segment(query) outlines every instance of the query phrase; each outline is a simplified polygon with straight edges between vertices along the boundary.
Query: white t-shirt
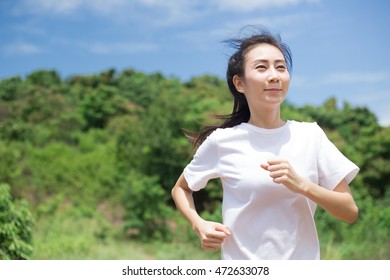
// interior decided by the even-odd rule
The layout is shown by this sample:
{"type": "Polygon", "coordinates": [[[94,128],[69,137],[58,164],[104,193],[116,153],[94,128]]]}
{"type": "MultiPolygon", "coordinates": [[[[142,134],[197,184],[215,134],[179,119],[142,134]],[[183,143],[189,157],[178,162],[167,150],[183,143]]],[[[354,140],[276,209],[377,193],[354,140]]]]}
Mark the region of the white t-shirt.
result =
{"type": "Polygon", "coordinates": [[[327,189],[333,190],[342,179],[345,179],[349,184],[359,171],[358,167],[348,159],[330,142],[321,128],[315,123],[289,121],[283,126],[276,129],[264,129],[245,123],[229,128],[215,130],[202,144],[195,154],[193,159],[186,167],[183,172],[191,190],[197,191],[205,187],[209,179],[221,178],[223,189],[223,199],[222,210],[223,224],[229,228],[232,234],[224,240],[221,250],[221,259],[320,259],[319,242],[313,217],[317,204],[304,196],[293,192],[283,185],[274,183],[268,172],[260,168],[260,163],[266,163],[268,158],[276,156],[287,159],[298,174],[327,189]]]}

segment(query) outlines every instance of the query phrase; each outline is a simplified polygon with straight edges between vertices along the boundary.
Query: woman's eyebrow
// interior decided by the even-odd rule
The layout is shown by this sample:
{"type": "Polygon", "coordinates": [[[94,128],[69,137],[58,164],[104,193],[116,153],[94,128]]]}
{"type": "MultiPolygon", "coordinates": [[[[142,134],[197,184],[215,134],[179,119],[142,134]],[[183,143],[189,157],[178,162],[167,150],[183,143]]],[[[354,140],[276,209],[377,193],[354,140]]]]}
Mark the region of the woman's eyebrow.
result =
{"type": "Polygon", "coordinates": [[[287,62],[283,59],[279,59],[272,61],[265,59],[257,59],[251,64],[264,63],[271,63],[269,62],[278,63],[285,63],[287,62]]]}

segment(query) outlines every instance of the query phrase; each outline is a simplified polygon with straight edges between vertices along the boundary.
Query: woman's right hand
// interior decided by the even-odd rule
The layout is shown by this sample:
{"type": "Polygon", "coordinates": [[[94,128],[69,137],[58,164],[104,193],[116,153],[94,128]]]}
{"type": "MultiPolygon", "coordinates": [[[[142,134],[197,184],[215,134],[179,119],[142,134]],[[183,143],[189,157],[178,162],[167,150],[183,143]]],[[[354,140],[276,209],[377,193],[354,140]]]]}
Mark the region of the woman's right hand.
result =
{"type": "Polygon", "coordinates": [[[206,221],[205,220],[201,220],[194,226],[194,230],[196,234],[197,234],[199,238],[201,243],[201,247],[206,250],[216,251],[220,248],[225,238],[231,235],[231,233],[228,228],[224,225],[219,223],[206,221]]]}
{"type": "Polygon", "coordinates": [[[195,207],[191,189],[190,189],[186,180],[182,173],[172,190],[172,196],[175,202],[177,207],[183,215],[192,226],[192,228],[199,238],[201,242],[201,246],[203,249],[210,250],[214,251],[220,248],[225,238],[231,235],[229,229],[224,225],[219,223],[207,221],[201,218],[197,212],[195,207]]]}

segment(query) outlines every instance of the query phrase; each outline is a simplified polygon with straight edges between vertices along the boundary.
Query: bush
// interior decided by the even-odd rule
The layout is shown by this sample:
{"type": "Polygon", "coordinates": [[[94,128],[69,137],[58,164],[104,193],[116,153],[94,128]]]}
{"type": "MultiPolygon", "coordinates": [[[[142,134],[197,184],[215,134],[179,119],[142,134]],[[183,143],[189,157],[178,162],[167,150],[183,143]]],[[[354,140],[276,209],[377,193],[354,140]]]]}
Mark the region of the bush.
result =
{"type": "Polygon", "coordinates": [[[69,197],[75,203],[77,202],[84,205],[93,205],[112,194],[114,186],[114,177],[116,172],[114,164],[114,154],[112,145],[99,143],[99,138],[105,138],[104,134],[90,132],[78,140],[80,143],[78,149],[60,142],[51,143],[42,148],[36,147],[31,147],[28,152],[26,160],[26,169],[28,169],[31,177],[30,181],[26,181],[26,185],[30,183],[29,192],[33,192],[35,200],[40,203],[46,200],[46,198],[61,193],[69,197]]]}
{"type": "Polygon", "coordinates": [[[0,259],[27,259],[31,256],[33,249],[31,243],[33,219],[30,209],[29,203],[25,200],[17,200],[13,201],[10,192],[10,187],[6,184],[0,184],[0,259]]]}
{"type": "Polygon", "coordinates": [[[171,215],[171,209],[167,204],[168,196],[167,194],[158,183],[158,178],[144,175],[133,171],[122,183],[124,186],[124,206],[126,211],[125,218],[125,229],[128,234],[140,240],[146,241],[151,239],[158,240],[162,240],[166,241],[172,238],[167,222],[171,215]]]}

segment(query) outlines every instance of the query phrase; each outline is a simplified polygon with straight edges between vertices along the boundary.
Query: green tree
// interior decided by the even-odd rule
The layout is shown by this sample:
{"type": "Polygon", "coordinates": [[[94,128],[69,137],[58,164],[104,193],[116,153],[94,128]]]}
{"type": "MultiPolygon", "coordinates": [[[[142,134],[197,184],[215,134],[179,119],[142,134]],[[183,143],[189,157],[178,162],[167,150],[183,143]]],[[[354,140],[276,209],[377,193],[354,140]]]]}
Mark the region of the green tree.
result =
{"type": "Polygon", "coordinates": [[[20,91],[23,86],[21,77],[18,76],[5,79],[0,81],[0,100],[9,101],[17,99],[20,95],[20,91]]]}
{"type": "Polygon", "coordinates": [[[137,72],[130,70],[124,70],[118,79],[118,89],[121,93],[128,101],[133,102],[138,105],[144,108],[148,108],[152,104],[154,99],[158,97],[164,87],[166,87],[166,83],[171,83],[167,80],[159,73],[157,73],[150,75],[141,72],[137,72]]]}
{"type": "Polygon", "coordinates": [[[185,161],[188,157],[189,153],[189,144],[185,137],[183,129],[184,128],[185,116],[188,110],[188,104],[180,93],[180,89],[172,89],[163,91],[154,101],[150,106],[148,110],[143,112],[139,118],[130,123],[127,129],[118,137],[117,152],[118,164],[125,170],[136,170],[148,176],[157,176],[161,185],[167,190],[171,188],[184,165],[185,161]]]}
{"type": "Polygon", "coordinates": [[[126,210],[125,217],[125,229],[128,235],[144,241],[151,240],[170,240],[172,236],[168,224],[168,220],[171,216],[171,210],[167,204],[168,195],[161,187],[158,182],[158,177],[148,176],[135,171],[129,173],[120,183],[122,184],[124,189],[123,204],[126,210]]]}
{"type": "Polygon", "coordinates": [[[104,128],[107,123],[109,118],[120,112],[122,108],[121,105],[122,99],[118,96],[116,87],[104,85],[101,85],[94,89],[89,89],[80,102],[80,109],[85,120],[87,129],[94,128],[104,128]]]}
{"type": "Polygon", "coordinates": [[[377,199],[383,198],[387,195],[390,195],[390,143],[390,127],[379,129],[375,134],[359,137],[356,142],[356,147],[361,154],[363,159],[361,166],[361,172],[365,186],[373,197],[377,199]]]}
{"type": "Polygon", "coordinates": [[[27,76],[26,80],[30,83],[36,85],[47,88],[52,87],[58,85],[62,82],[60,77],[58,73],[54,70],[37,70],[27,76]]]}
{"type": "Polygon", "coordinates": [[[18,162],[21,156],[20,150],[16,148],[12,143],[8,143],[8,144],[0,140],[0,182],[10,183],[11,181],[21,173],[19,162],[18,162]]]}
{"type": "Polygon", "coordinates": [[[28,259],[31,255],[33,250],[32,243],[32,232],[33,218],[29,203],[25,200],[13,200],[10,193],[10,186],[5,184],[0,184],[0,259],[28,259]]]}

